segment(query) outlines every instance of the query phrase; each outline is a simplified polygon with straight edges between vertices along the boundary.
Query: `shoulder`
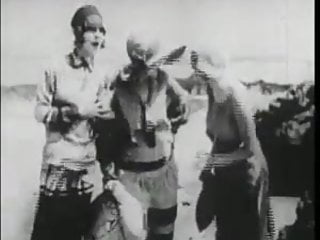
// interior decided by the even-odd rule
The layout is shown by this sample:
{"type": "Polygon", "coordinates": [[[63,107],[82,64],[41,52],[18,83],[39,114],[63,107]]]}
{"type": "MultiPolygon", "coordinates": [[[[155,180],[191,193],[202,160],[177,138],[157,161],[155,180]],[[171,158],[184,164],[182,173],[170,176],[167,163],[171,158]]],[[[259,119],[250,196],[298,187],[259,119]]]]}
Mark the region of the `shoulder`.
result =
{"type": "Polygon", "coordinates": [[[38,82],[38,85],[43,85],[43,84],[47,85],[51,85],[51,83],[56,76],[57,76],[60,71],[61,73],[61,66],[60,66],[62,61],[65,61],[63,55],[62,57],[54,56],[50,56],[42,61],[39,68],[40,69],[39,74],[41,73],[41,77],[38,82]]]}
{"type": "Polygon", "coordinates": [[[221,83],[221,87],[227,94],[232,100],[232,101],[236,103],[239,102],[247,103],[247,94],[246,90],[242,84],[241,83],[241,82],[235,79],[225,78],[221,83]]]}
{"type": "Polygon", "coordinates": [[[156,73],[159,78],[168,78],[168,76],[169,76],[167,72],[161,68],[157,68],[153,69],[154,73],[156,73]]]}
{"type": "Polygon", "coordinates": [[[65,71],[69,65],[68,62],[68,56],[66,55],[57,55],[47,58],[42,64],[42,70],[48,73],[59,73],[65,71]]]}
{"type": "Polygon", "coordinates": [[[245,88],[241,83],[241,82],[235,80],[231,82],[230,81],[223,87],[225,91],[226,91],[228,95],[228,99],[229,99],[236,112],[241,112],[242,116],[244,114],[247,116],[252,116],[253,114],[251,110],[252,108],[252,103],[248,101],[248,94],[245,88]]]}
{"type": "Polygon", "coordinates": [[[157,77],[158,81],[168,84],[170,83],[170,78],[173,78],[171,77],[170,77],[169,73],[161,68],[157,68],[157,77]]]}

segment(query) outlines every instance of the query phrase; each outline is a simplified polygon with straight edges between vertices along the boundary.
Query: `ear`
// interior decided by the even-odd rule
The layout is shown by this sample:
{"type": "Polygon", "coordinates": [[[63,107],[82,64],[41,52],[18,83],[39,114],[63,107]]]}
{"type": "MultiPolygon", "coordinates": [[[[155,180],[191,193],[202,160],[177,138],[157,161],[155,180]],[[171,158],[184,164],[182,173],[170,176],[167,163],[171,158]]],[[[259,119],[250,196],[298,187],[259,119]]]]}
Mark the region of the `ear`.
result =
{"type": "Polygon", "coordinates": [[[105,47],[105,41],[106,43],[105,38],[102,42],[101,47],[101,49],[104,49],[105,47]]]}
{"type": "Polygon", "coordinates": [[[80,26],[73,28],[73,32],[75,37],[75,45],[79,44],[77,43],[82,43],[83,41],[83,34],[82,27],[80,26]]]}

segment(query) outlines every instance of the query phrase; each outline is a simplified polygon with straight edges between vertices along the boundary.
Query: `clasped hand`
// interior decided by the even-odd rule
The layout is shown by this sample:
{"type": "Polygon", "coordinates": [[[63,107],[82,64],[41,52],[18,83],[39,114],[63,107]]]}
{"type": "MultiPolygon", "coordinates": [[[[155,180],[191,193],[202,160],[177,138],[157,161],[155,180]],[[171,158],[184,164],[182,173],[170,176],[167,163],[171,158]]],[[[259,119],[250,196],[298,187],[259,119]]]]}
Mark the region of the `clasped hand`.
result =
{"type": "Polygon", "coordinates": [[[115,118],[114,117],[114,112],[109,108],[111,107],[107,106],[101,102],[99,101],[95,101],[94,103],[86,105],[82,110],[82,112],[80,112],[81,115],[86,118],[93,118],[95,117],[100,118],[106,120],[115,118]]]}
{"type": "Polygon", "coordinates": [[[61,113],[64,121],[68,122],[72,121],[72,116],[77,115],[81,118],[86,119],[91,118],[95,118],[95,117],[106,120],[115,118],[114,117],[114,112],[109,108],[111,107],[107,106],[100,101],[94,101],[96,102],[86,104],[82,107],[77,108],[72,106],[64,106],[60,108],[61,113]]]}

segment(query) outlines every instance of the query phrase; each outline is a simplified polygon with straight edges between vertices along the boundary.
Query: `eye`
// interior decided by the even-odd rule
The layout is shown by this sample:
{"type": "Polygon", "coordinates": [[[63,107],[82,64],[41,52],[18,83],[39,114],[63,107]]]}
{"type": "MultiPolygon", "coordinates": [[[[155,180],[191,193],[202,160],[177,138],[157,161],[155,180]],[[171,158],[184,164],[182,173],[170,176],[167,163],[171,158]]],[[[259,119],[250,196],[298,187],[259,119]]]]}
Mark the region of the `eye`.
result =
{"type": "Polygon", "coordinates": [[[103,34],[104,36],[106,33],[105,28],[103,27],[98,27],[100,28],[89,26],[88,26],[84,28],[84,32],[97,32],[97,30],[103,34]]]}
{"type": "Polygon", "coordinates": [[[99,30],[104,36],[106,33],[106,31],[104,27],[100,27],[99,30]]]}
{"type": "Polygon", "coordinates": [[[97,28],[95,27],[87,26],[89,27],[85,27],[84,31],[86,32],[87,31],[92,32],[96,32],[97,28]]]}

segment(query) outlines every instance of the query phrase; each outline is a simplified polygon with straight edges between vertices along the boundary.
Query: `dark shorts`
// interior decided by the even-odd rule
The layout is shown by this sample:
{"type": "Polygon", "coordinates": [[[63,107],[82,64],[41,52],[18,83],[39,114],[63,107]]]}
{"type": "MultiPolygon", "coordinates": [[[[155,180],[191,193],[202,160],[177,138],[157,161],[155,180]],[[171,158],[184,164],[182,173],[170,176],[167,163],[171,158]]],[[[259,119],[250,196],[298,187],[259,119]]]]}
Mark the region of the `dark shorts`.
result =
{"type": "Polygon", "coordinates": [[[156,170],[151,171],[137,172],[129,170],[124,170],[119,178],[119,179],[126,188],[129,193],[141,202],[143,207],[146,209],[150,208],[165,209],[170,208],[177,205],[178,176],[177,167],[174,161],[175,160],[171,160],[162,167],[156,170]]]}

